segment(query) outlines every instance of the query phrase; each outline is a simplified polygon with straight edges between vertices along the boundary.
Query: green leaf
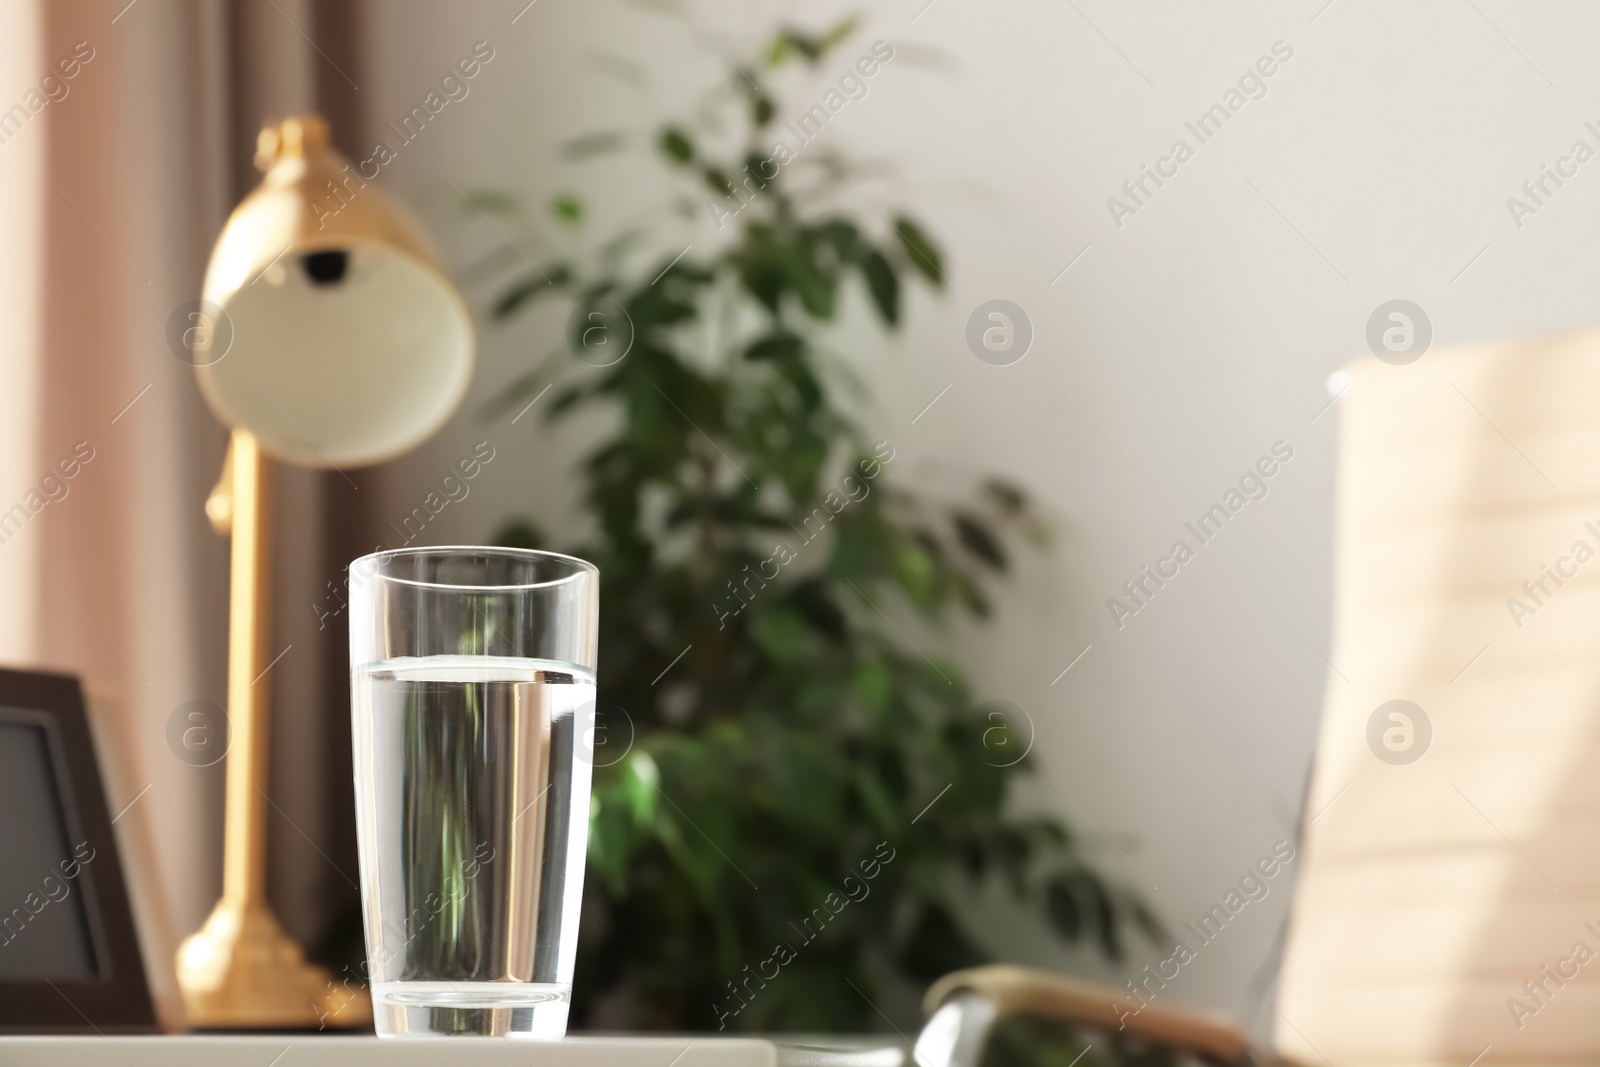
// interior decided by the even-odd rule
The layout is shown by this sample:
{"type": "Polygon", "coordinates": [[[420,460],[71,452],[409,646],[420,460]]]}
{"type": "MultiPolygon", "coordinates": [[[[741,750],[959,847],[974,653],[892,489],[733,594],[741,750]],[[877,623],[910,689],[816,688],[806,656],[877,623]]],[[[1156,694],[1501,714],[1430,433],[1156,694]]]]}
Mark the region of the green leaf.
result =
{"type": "Polygon", "coordinates": [[[803,339],[792,333],[782,332],[764,336],[751,343],[745,350],[744,359],[759,361],[799,357],[804,352],[805,346],[803,339]]]}
{"type": "Polygon", "coordinates": [[[840,261],[849,262],[857,259],[860,246],[859,232],[854,225],[843,219],[831,219],[815,229],[818,237],[832,247],[840,261]]]}
{"type": "MultiPolygon", "coordinates": [[[[800,405],[796,418],[801,421],[801,425],[794,427],[795,452],[805,454],[810,436],[804,420],[808,420],[823,404],[824,392],[811,366],[796,353],[777,358],[777,363],[784,379],[793,386],[800,405]]],[[[827,451],[825,442],[817,442],[815,451],[819,452],[818,461],[825,460],[827,451]]]]}
{"type": "Polygon", "coordinates": [[[589,852],[588,857],[592,868],[599,871],[610,896],[617,898],[625,895],[631,850],[629,846],[631,835],[627,811],[622,804],[610,802],[613,795],[602,786],[591,796],[589,852]]]}
{"type": "Polygon", "coordinates": [[[1083,931],[1082,910],[1070,882],[1059,876],[1046,884],[1045,891],[1045,901],[1047,913],[1051,921],[1064,937],[1070,940],[1077,940],[1083,931]]]}
{"type": "Polygon", "coordinates": [[[647,751],[635,750],[624,760],[624,773],[621,787],[634,821],[637,825],[647,825],[654,821],[660,784],[660,771],[655,761],[647,751]]]}
{"type": "Polygon", "coordinates": [[[800,615],[788,609],[758,616],[754,630],[756,638],[764,651],[778,663],[790,663],[799,662],[805,654],[809,637],[809,629],[800,615]]]}
{"type": "Polygon", "coordinates": [[[574,194],[562,194],[553,198],[551,206],[553,215],[564,222],[573,223],[580,222],[583,214],[583,206],[581,202],[574,194]]]}
{"type": "Polygon", "coordinates": [[[830,833],[844,821],[843,805],[849,795],[844,782],[839,779],[840,765],[827,745],[814,734],[799,733],[786,739],[783,751],[768,767],[775,798],[790,814],[793,822],[816,834],[830,833]]]}
{"type": "Polygon", "coordinates": [[[856,786],[864,806],[872,817],[877,829],[885,835],[894,835],[901,830],[904,820],[899,814],[896,806],[878,776],[863,768],[856,778],[856,786]]]}
{"type": "MultiPolygon", "coordinates": [[[[846,639],[847,622],[824,582],[817,575],[800,582],[792,591],[790,599],[802,616],[818,631],[833,641],[842,643],[846,639]]],[[[785,532],[793,528],[785,525],[785,532]]]]}
{"type": "Polygon", "coordinates": [[[1017,516],[1028,508],[1028,498],[1024,491],[1009,482],[997,477],[992,477],[984,481],[982,488],[984,494],[995,502],[1002,512],[1009,516],[1017,516]]]}
{"type": "Polygon", "coordinates": [[[783,30],[777,34],[764,51],[763,58],[766,65],[770,68],[774,68],[782,64],[791,55],[796,53],[803,46],[789,30],[783,30]]]}
{"type": "Polygon", "coordinates": [[[769,165],[768,157],[752,152],[745,157],[741,173],[740,185],[744,192],[739,194],[741,199],[753,192],[769,195],[778,173],[777,165],[774,161],[769,165]]]}
{"type": "MultiPolygon", "coordinates": [[[[716,167],[707,165],[701,168],[701,176],[706,187],[714,193],[727,199],[738,201],[735,185],[725,172],[716,167]]],[[[738,207],[730,210],[738,211],[738,207]]],[[[743,201],[739,201],[741,208],[743,201]]]]}
{"type": "Polygon", "coordinates": [[[545,537],[536,525],[524,519],[519,519],[510,522],[501,528],[495,539],[496,544],[507,547],[530,549],[539,549],[548,543],[545,537]]]}
{"type": "Polygon", "coordinates": [[[526,278],[501,295],[491,309],[491,317],[496,320],[507,318],[528,302],[538,296],[555,291],[555,288],[546,277],[537,275],[526,278]]]}
{"type": "Polygon", "coordinates": [[[804,309],[814,317],[825,319],[831,318],[834,310],[833,292],[835,279],[822,271],[809,250],[798,243],[786,243],[776,246],[778,264],[790,286],[799,298],[804,309]]]}
{"type": "Polygon", "coordinates": [[[667,127],[662,132],[657,145],[667,158],[678,163],[688,163],[694,155],[694,149],[691,141],[683,131],[676,127],[667,127]]]}
{"type": "Polygon", "coordinates": [[[887,709],[891,691],[891,681],[888,673],[880,663],[868,662],[862,664],[856,671],[853,687],[857,698],[870,709],[881,712],[887,709]]]}
{"type": "Polygon", "coordinates": [[[974,616],[984,620],[990,616],[990,607],[987,599],[975,581],[968,574],[957,572],[951,575],[958,598],[974,616]]]}
{"type": "Polygon", "coordinates": [[[522,279],[501,295],[491,309],[491,318],[496,321],[508,318],[529,301],[564,289],[571,283],[572,277],[570,270],[566,265],[557,265],[545,270],[535,269],[535,273],[522,279]]]}
{"type": "Polygon", "coordinates": [[[589,395],[591,390],[581,385],[567,387],[558,392],[549,402],[547,409],[547,417],[555,418],[567,412],[589,395]]]}
{"type": "Polygon", "coordinates": [[[931,282],[940,285],[944,284],[940,252],[934,243],[912,219],[902,215],[895,220],[894,226],[909,263],[931,282]]]}
{"type": "Polygon", "coordinates": [[[625,144],[625,136],[619,131],[602,131],[577,137],[564,142],[560,147],[560,151],[564,158],[573,161],[579,161],[618,150],[625,144]]]}
{"type": "Polygon", "coordinates": [[[952,518],[960,543],[975,556],[996,570],[1006,570],[1007,560],[1004,550],[995,536],[982,521],[969,513],[958,512],[952,518]]]}
{"type": "Polygon", "coordinates": [[[871,296],[880,316],[887,325],[894,326],[899,322],[899,283],[895,272],[881,252],[874,249],[864,255],[861,260],[861,268],[871,296]]]}
{"type": "Polygon", "coordinates": [[[908,544],[901,548],[896,557],[896,572],[902,586],[915,602],[927,603],[933,595],[934,567],[932,558],[924,549],[914,544],[908,544]]]}
{"type": "Polygon", "coordinates": [[[849,16],[837,23],[823,35],[820,41],[820,53],[824,54],[845,40],[854,32],[858,25],[858,18],[854,16],[849,16]]]}
{"type": "Polygon", "coordinates": [[[690,320],[697,316],[698,308],[693,302],[679,298],[657,286],[650,286],[635,293],[623,306],[632,325],[636,338],[656,329],[690,320]]]}
{"type": "Polygon", "coordinates": [[[821,35],[812,35],[790,28],[782,28],[765,50],[764,59],[767,66],[774,67],[782,64],[790,55],[799,55],[813,64],[853,32],[857,24],[856,18],[850,16],[821,35]]]}

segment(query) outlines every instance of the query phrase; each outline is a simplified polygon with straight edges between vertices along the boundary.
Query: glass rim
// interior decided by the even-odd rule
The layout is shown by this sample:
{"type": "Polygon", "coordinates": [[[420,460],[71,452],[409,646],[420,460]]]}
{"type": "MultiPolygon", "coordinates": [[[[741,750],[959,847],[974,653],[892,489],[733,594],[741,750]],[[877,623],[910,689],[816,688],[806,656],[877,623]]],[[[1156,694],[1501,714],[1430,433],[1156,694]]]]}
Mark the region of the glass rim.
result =
{"type": "Polygon", "coordinates": [[[417,588],[456,592],[522,592],[554,587],[585,575],[598,579],[599,570],[596,565],[579,557],[554,551],[500,546],[466,545],[446,545],[385,549],[358,557],[348,567],[353,574],[359,566],[364,574],[363,580],[381,580],[417,588]],[[545,581],[494,585],[468,585],[456,583],[424,581],[384,574],[379,569],[383,563],[406,556],[422,556],[431,554],[498,555],[512,558],[553,560],[573,565],[571,573],[545,581]]]}

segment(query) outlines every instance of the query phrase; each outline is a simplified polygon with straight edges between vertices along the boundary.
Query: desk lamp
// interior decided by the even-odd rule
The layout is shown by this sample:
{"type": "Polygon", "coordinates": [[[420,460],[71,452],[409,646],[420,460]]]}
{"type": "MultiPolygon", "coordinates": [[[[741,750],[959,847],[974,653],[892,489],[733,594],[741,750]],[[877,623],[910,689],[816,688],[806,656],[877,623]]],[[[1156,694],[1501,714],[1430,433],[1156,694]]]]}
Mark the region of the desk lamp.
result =
{"type": "Polygon", "coordinates": [[[227,755],[223,894],[201,930],[184,940],[177,954],[177,975],[191,1025],[206,1028],[287,1028],[370,1024],[367,996],[307,961],[265,901],[265,865],[271,613],[272,461],[336,470],[376,463],[403,453],[434,433],[452,414],[466,391],[474,360],[474,336],[469,311],[441,270],[425,231],[409,212],[329,146],[326,121],[310,114],[263,128],[255,161],[266,177],[235,209],[216,242],[206,273],[191,351],[202,395],[232,435],[221,478],[205,507],[217,532],[231,535],[228,695],[230,749],[227,755]]]}

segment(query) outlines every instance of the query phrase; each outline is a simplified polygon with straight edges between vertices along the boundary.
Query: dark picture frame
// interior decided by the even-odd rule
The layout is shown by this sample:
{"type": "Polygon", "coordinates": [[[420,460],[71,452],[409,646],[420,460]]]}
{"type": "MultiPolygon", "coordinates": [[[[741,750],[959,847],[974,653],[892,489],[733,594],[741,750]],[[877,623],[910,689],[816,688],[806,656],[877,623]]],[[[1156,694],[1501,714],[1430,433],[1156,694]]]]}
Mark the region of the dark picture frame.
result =
{"type": "MultiPolygon", "coordinates": [[[[0,1033],[151,1032],[158,1028],[80,685],[75,676],[0,669],[0,726],[38,727],[43,735],[49,762],[47,781],[54,782],[55,796],[43,796],[14,810],[0,810],[0,821],[58,813],[73,857],[63,862],[54,884],[70,881],[70,892],[76,894],[90,953],[92,977],[0,974],[0,1033]]],[[[1,936],[11,935],[33,914],[23,901],[0,900],[0,925],[12,921],[1,936]]]]}

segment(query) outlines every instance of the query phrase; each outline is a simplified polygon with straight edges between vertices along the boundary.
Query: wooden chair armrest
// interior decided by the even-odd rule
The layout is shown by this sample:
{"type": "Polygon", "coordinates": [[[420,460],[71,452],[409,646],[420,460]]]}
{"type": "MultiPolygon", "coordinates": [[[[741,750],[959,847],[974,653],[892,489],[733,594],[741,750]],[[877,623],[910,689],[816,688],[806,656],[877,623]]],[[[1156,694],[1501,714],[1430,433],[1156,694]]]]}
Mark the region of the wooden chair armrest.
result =
{"type": "Polygon", "coordinates": [[[995,1006],[995,1020],[1014,1014],[1031,1014],[1114,1033],[1120,1032],[1179,1046],[1222,1064],[1252,1063],[1266,1067],[1297,1067],[1276,1053],[1254,1048],[1238,1028],[1217,1021],[1147,1005],[1134,1013],[1123,990],[1076,978],[1012,965],[992,965],[948,974],[930,987],[923,1004],[929,1017],[952,998],[971,992],[995,1006]]]}

